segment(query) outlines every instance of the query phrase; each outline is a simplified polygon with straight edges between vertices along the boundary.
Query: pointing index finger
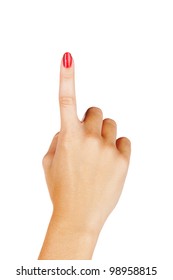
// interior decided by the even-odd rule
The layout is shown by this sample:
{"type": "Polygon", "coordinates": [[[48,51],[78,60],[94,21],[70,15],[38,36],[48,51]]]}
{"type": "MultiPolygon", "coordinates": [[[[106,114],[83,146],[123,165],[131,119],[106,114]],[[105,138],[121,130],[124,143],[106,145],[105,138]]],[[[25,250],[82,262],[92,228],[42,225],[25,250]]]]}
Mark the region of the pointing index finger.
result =
{"type": "Polygon", "coordinates": [[[74,70],[74,62],[72,57],[70,53],[66,52],[63,56],[61,63],[60,72],[59,96],[60,113],[61,119],[61,129],[63,129],[67,130],[74,126],[76,121],[78,120],[77,115],[76,100],[75,91],[74,70]]]}

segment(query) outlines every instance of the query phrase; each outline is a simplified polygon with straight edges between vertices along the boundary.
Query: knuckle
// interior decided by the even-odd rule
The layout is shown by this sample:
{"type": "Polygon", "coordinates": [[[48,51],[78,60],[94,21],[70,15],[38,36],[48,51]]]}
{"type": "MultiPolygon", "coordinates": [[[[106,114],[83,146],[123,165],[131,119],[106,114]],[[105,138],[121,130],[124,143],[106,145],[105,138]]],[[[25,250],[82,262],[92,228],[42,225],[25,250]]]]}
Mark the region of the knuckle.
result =
{"type": "Polygon", "coordinates": [[[88,143],[91,143],[96,146],[99,146],[101,142],[101,137],[98,136],[98,134],[90,131],[91,132],[89,132],[86,134],[88,143]]]}
{"type": "Polygon", "coordinates": [[[61,105],[69,106],[70,105],[74,105],[75,104],[75,100],[74,97],[70,96],[60,96],[59,100],[61,105]]]}
{"type": "Polygon", "coordinates": [[[111,118],[107,118],[103,120],[105,121],[103,122],[110,124],[115,127],[117,126],[116,122],[112,119],[111,118]]]}
{"type": "Polygon", "coordinates": [[[125,145],[129,147],[130,149],[131,147],[131,142],[128,138],[124,137],[124,139],[125,145]]]}
{"type": "Polygon", "coordinates": [[[125,137],[121,137],[120,139],[123,144],[124,149],[130,149],[131,147],[131,141],[127,138],[125,137]]]}
{"type": "Polygon", "coordinates": [[[69,70],[62,74],[61,77],[62,79],[67,80],[74,78],[73,77],[73,71],[70,71],[70,68],[69,70]]]}
{"type": "Polygon", "coordinates": [[[121,142],[121,146],[122,144],[121,149],[121,155],[125,162],[128,163],[130,159],[131,151],[131,142],[128,138],[124,137],[123,136],[120,140],[121,142]]]}

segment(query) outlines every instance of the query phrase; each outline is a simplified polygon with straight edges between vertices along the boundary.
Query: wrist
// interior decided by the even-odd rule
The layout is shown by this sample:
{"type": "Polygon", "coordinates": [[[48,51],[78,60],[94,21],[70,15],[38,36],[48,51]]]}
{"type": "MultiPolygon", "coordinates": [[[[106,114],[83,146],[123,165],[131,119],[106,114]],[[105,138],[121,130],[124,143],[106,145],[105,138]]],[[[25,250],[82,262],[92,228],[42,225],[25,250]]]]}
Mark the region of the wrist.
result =
{"type": "Polygon", "coordinates": [[[97,239],[101,230],[97,225],[97,223],[95,223],[92,221],[85,219],[77,218],[75,215],[73,216],[68,217],[64,216],[63,217],[59,215],[57,211],[53,211],[52,215],[51,220],[58,229],[59,231],[68,232],[66,233],[70,232],[73,234],[77,234],[83,236],[90,236],[94,239],[97,239]]]}
{"type": "Polygon", "coordinates": [[[49,225],[45,240],[43,246],[42,250],[40,254],[39,259],[70,260],[88,260],[92,259],[92,257],[96,244],[99,235],[95,232],[84,228],[72,222],[59,218],[57,214],[53,212],[49,225]]]}

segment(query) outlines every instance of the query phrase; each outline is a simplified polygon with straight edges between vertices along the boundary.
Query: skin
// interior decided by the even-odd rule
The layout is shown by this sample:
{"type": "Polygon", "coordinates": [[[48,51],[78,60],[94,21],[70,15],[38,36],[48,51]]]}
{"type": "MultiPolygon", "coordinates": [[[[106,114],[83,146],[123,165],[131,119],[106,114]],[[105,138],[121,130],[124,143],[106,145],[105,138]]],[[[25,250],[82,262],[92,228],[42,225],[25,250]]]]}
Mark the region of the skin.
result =
{"type": "Polygon", "coordinates": [[[70,68],[65,68],[61,60],[60,73],[59,98],[61,125],[61,129],[54,137],[48,151],[43,159],[43,166],[48,187],[53,206],[53,211],[43,245],[38,259],[41,260],[87,260],[92,259],[93,252],[100,232],[107,218],[116,206],[122,190],[128,169],[130,157],[130,141],[124,137],[116,139],[117,126],[115,121],[111,119],[103,119],[103,115],[100,109],[95,107],[89,108],[85,114],[83,121],[79,120],[77,115],[76,104],[74,76],[74,60],[70,68]]]}

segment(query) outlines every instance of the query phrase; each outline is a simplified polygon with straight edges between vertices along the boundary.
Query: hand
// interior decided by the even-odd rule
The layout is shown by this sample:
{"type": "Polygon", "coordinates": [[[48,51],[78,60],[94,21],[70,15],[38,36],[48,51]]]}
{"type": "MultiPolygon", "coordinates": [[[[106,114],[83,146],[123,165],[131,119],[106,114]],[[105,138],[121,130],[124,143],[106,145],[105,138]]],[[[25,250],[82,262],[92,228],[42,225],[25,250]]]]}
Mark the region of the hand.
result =
{"type": "MultiPolygon", "coordinates": [[[[98,108],[94,107],[88,109],[84,117],[83,121],[80,121],[77,116],[74,77],[74,62],[70,54],[66,53],[62,59],[60,73],[59,99],[61,120],[61,129],[54,137],[47,153],[43,159],[43,165],[46,179],[50,195],[53,205],[53,213],[52,218],[54,222],[54,228],[59,228],[61,232],[66,232],[75,233],[79,235],[84,233],[95,238],[95,242],[105,221],[116,205],[120,196],[128,169],[130,154],[130,142],[126,137],[116,139],[116,124],[114,120],[110,119],[103,119],[102,111],[98,108]]],[[[54,258],[56,253],[54,251],[54,258]]]]}

